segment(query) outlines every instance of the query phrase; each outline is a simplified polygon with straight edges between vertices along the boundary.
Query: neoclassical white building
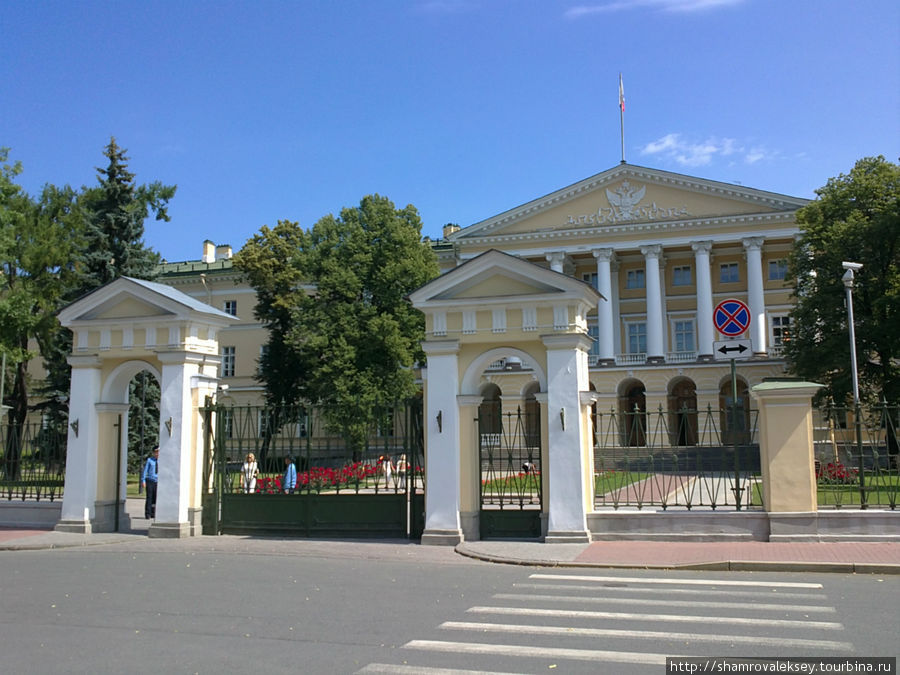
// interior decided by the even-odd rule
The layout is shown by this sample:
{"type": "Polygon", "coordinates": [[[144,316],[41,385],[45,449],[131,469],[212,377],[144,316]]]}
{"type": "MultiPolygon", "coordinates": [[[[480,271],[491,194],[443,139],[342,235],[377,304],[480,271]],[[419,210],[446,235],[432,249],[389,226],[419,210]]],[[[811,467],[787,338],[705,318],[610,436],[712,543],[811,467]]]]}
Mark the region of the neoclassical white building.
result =
{"type": "MultiPolygon", "coordinates": [[[[790,332],[791,286],[785,279],[786,260],[798,231],[794,215],[808,200],[629,164],[620,165],[464,228],[445,227],[444,238],[431,243],[445,272],[493,248],[591,284],[604,298],[587,318],[591,345],[589,357],[591,387],[598,393],[600,407],[656,408],[721,406],[729,371],[728,362],[714,359],[713,345],[724,338],[715,328],[712,312],[719,302],[732,297],[747,304],[752,316],[748,332],[741,336],[752,343],[752,358],[741,362],[739,376],[741,391],[767,377],[784,374],[782,347],[790,332]]],[[[236,317],[236,323],[219,334],[223,360],[220,376],[235,403],[259,402],[262,390],[254,378],[266,332],[253,318],[254,292],[231,266],[231,246],[206,241],[201,260],[163,264],[161,281],[236,317]]],[[[491,313],[474,308],[464,314],[462,326],[438,324],[428,330],[446,333],[495,330],[491,313]]],[[[486,372],[485,384],[497,383],[507,364],[498,358],[486,372]]]]}

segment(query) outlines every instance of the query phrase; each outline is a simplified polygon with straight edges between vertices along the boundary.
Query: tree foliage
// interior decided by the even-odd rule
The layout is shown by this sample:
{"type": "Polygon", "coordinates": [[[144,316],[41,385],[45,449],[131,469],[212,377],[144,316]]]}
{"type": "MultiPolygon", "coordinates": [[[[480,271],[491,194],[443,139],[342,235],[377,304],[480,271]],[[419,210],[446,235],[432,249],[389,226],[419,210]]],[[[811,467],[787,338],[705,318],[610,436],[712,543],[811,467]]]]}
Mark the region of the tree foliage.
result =
{"type": "MultiPolygon", "coordinates": [[[[74,255],[75,277],[67,287],[62,301],[68,303],[121,276],[153,280],[160,257],[143,240],[146,220],[152,216],[157,220],[168,221],[167,203],[175,195],[176,187],[164,185],[158,181],[148,184],[134,184],[135,175],[128,170],[126,150],[118,146],[114,137],[102,152],[108,161],[105,168],[97,167],[97,186],[82,187],[77,200],[77,207],[84,233],[74,255]]],[[[71,351],[71,332],[57,325],[57,329],[41,347],[47,374],[42,391],[43,406],[51,419],[64,418],[67,412],[70,371],[66,358],[71,351]]]]}
{"type": "Polygon", "coordinates": [[[795,374],[827,385],[826,394],[840,404],[846,402],[852,389],[850,350],[842,261],[860,262],[864,267],[854,275],[853,304],[861,399],[872,401],[884,398],[895,404],[900,398],[900,167],[882,157],[860,159],[849,174],[830,179],[824,187],[816,191],[817,199],[798,211],[796,219],[802,231],[790,259],[790,271],[796,282],[796,305],[791,315],[791,336],[786,345],[786,355],[795,374]]]}
{"type": "MultiPolygon", "coordinates": [[[[55,313],[73,274],[71,263],[79,238],[80,229],[75,192],[68,187],[60,189],[47,185],[36,200],[27,194],[14,180],[21,170],[20,163],[7,164],[8,151],[0,148],[0,352],[6,355],[13,374],[11,387],[7,389],[4,403],[9,403],[9,422],[17,429],[23,429],[27,417],[29,389],[28,362],[35,356],[29,342],[36,339],[39,345],[47,345],[58,326],[55,313]]],[[[6,473],[14,477],[18,474],[18,446],[12,433],[7,436],[6,473]]]]}
{"type": "Polygon", "coordinates": [[[145,222],[152,214],[156,220],[168,221],[168,201],[175,195],[176,187],[164,185],[157,181],[147,185],[135,185],[135,175],[128,170],[126,151],[117,145],[115,138],[111,138],[103,154],[109,161],[105,168],[97,168],[98,186],[83,189],[79,202],[85,218],[85,243],[79,267],[81,275],[78,293],[84,293],[122,276],[127,276],[142,279],[153,279],[160,256],[143,242],[145,222]]]}
{"type": "Polygon", "coordinates": [[[360,448],[373,421],[373,410],[415,394],[414,362],[422,358],[420,342],[424,336],[424,317],[405,300],[407,294],[439,274],[435,255],[421,239],[421,219],[413,205],[398,210],[387,197],[371,195],[362,199],[358,207],[343,209],[339,216],[327,215],[305,233],[296,222],[281,221],[275,229],[264,228],[247,243],[235,259],[235,266],[244,272],[257,292],[256,316],[270,328],[268,347],[262,358],[260,379],[265,385],[269,404],[315,403],[327,411],[329,427],[341,433],[351,446],[360,448]]]}

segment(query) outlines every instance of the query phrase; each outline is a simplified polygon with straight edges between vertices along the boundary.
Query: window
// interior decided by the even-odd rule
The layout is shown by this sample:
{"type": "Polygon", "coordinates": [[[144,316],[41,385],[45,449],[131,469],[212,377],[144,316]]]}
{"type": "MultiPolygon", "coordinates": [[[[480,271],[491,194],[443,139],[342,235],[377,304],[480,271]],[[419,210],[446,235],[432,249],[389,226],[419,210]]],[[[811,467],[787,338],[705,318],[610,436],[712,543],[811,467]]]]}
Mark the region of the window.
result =
{"type": "Polygon", "coordinates": [[[790,317],[787,315],[771,316],[772,345],[776,347],[783,347],[790,339],[790,317]]]}
{"type": "Polygon", "coordinates": [[[768,264],[768,276],[769,280],[783,280],[786,278],[787,270],[787,261],[783,258],[778,260],[771,260],[768,264]]]}
{"type": "Polygon", "coordinates": [[[265,344],[260,346],[260,354],[257,369],[257,374],[262,374],[263,368],[263,362],[269,351],[269,344],[265,344]]]}
{"type": "Polygon", "coordinates": [[[673,268],[673,286],[690,286],[692,283],[691,266],[677,266],[673,268]]]}
{"type": "Polygon", "coordinates": [[[739,281],[738,263],[726,263],[720,265],[720,283],[735,283],[739,281]]]}
{"type": "Polygon", "coordinates": [[[596,272],[592,273],[586,273],[582,274],[582,280],[587,283],[591,285],[595,290],[598,290],[598,277],[596,272]]]}
{"type": "Polygon", "coordinates": [[[689,320],[684,321],[674,321],[674,334],[675,348],[676,352],[692,352],[695,350],[694,329],[694,322],[689,320]]]}
{"type": "Polygon", "coordinates": [[[235,373],[235,346],[223,346],[221,355],[222,359],[222,377],[234,377],[235,373]]]}
{"type": "Polygon", "coordinates": [[[628,270],[626,274],[626,289],[641,289],[645,288],[645,271],[642,269],[635,269],[633,270],[628,270]]]}
{"type": "Polygon", "coordinates": [[[599,327],[597,323],[588,323],[588,334],[591,339],[591,345],[589,353],[589,361],[592,365],[596,364],[600,354],[599,335],[599,327]]]}
{"type": "Polygon", "coordinates": [[[627,325],[628,343],[628,354],[637,354],[646,353],[646,323],[631,323],[627,325]]]}
{"type": "Polygon", "coordinates": [[[224,303],[224,312],[228,314],[233,316],[237,316],[237,300],[226,300],[224,303]]]}

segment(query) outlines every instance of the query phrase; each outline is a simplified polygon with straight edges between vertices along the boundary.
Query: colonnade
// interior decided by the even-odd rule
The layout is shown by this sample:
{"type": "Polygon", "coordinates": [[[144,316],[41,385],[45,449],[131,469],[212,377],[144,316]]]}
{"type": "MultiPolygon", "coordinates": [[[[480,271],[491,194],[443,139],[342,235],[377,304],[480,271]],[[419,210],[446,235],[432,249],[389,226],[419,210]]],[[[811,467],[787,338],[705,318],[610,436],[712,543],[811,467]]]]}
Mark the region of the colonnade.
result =
{"type": "MultiPolygon", "coordinates": [[[[641,246],[640,251],[645,261],[647,360],[652,364],[666,361],[666,299],[664,273],[664,246],[660,244],[641,246]]],[[[606,298],[598,303],[598,365],[612,365],[616,358],[616,328],[619,324],[618,287],[615,273],[617,249],[611,248],[593,248],[592,253],[596,260],[597,290],[606,298]]],[[[697,304],[696,320],[697,332],[697,354],[700,359],[711,358],[715,335],[713,319],[713,298],[711,265],[713,240],[691,241],[694,257],[697,304]]],[[[762,260],[763,237],[751,237],[740,240],[745,252],[747,273],[746,294],[751,314],[751,340],[754,354],[765,354],[767,350],[767,335],[762,260]]],[[[551,251],[545,257],[553,271],[565,273],[567,254],[561,251],[551,251]]]]}

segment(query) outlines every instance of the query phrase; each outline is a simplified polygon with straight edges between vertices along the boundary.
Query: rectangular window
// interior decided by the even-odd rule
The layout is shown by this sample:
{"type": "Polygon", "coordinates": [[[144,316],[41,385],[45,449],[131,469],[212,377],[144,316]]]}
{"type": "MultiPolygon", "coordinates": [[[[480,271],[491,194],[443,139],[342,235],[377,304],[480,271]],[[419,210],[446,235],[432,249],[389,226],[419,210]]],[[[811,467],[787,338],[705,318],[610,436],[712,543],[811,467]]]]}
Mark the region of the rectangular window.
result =
{"type": "Polygon", "coordinates": [[[225,313],[233,316],[237,316],[237,300],[225,300],[224,303],[224,311],[225,313]]]}
{"type": "Polygon", "coordinates": [[[645,271],[642,269],[635,269],[633,270],[628,270],[626,274],[626,289],[641,289],[645,288],[645,271]]]}
{"type": "Polygon", "coordinates": [[[735,283],[739,281],[738,263],[725,263],[720,265],[720,283],[735,283]]]}
{"type": "Polygon", "coordinates": [[[646,342],[647,338],[646,331],[646,323],[631,323],[627,325],[628,341],[628,354],[637,354],[646,353],[647,349],[646,342]]]}
{"type": "Polygon", "coordinates": [[[677,352],[692,352],[695,350],[694,329],[694,321],[674,321],[674,330],[675,348],[677,352]]]}
{"type": "Polygon", "coordinates": [[[778,347],[783,347],[790,339],[790,317],[787,315],[771,316],[772,338],[772,345],[778,347]]]}
{"type": "Polygon", "coordinates": [[[235,346],[223,346],[221,354],[222,360],[221,369],[222,367],[222,377],[234,377],[235,373],[235,346]]]}
{"type": "Polygon", "coordinates": [[[691,266],[677,266],[673,268],[673,286],[690,286],[692,283],[691,266]]]}
{"type": "Polygon", "coordinates": [[[591,345],[589,353],[589,359],[591,364],[596,364],[597,360],[599,357],[599,326],[595,323],[588,323],[588,334],[591,339],[591,345]]]}
{"type": "Polygon", "coordinates": [[[597,273],[596,272],[592,273],[586,273],[582,274],[582,280],[589,284],[596,290],[598,290],[598,280],[597,273]]]}
{"type": "Polygon", "coordinates": [[[265,344],[260,346],[260,353],[259,360],[257,366],[257,373],[261,375],[263,368],[263,361],[267,354],[269,350],[269,344],[265,344]]]}
{"type": "Polygon", "coordinates": [[[787,262],[784,258],[779,260],[771,260],[768,264],[768,276],[769,280],[785,280],[787,273],[787,262]]]}

